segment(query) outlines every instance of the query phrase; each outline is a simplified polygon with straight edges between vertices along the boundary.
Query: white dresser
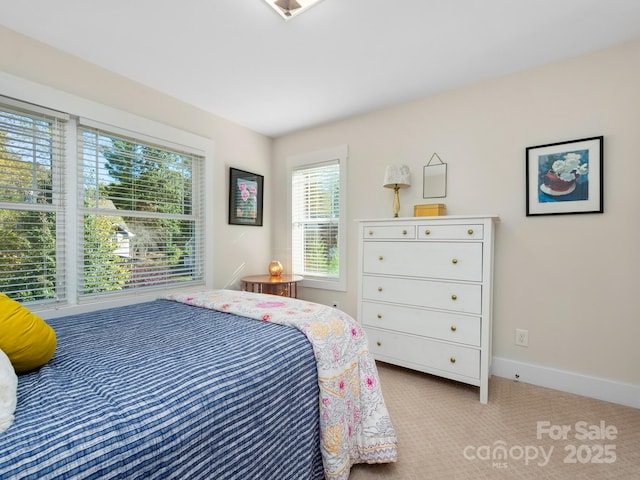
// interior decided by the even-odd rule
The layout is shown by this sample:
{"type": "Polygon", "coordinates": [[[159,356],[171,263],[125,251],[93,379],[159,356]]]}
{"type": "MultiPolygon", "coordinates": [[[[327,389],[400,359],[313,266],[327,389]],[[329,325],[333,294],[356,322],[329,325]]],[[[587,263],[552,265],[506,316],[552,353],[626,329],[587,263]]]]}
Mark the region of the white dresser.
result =
{"type": "Polygon", "coordinates": [[[360,252],[359,261],[358,320],[367,332],[371,351],[376,359],[470,384],[480,386],[480,401],[485,404],[488,399],[488,381],[490,374],[492,323],[492,288],[494,225],[499,217],[493,216],[452,216],[359,220],[360,252]]]}

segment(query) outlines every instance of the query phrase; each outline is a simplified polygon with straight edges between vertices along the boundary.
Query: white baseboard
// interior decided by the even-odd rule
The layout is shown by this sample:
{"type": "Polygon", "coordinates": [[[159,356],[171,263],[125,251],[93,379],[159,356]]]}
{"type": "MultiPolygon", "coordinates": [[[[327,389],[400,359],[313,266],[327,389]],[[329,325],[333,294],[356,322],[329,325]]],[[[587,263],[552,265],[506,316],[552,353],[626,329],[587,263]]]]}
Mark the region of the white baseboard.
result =
{"type": "Polygon", "coordinates": [[[633,385],[585,375],[511,360],[503,358],[493,357],[492,374],[501,377],[513,379],[518,375],[518,381],[601,400],[636,408],[640,408],[640,386],[633,385]]]}

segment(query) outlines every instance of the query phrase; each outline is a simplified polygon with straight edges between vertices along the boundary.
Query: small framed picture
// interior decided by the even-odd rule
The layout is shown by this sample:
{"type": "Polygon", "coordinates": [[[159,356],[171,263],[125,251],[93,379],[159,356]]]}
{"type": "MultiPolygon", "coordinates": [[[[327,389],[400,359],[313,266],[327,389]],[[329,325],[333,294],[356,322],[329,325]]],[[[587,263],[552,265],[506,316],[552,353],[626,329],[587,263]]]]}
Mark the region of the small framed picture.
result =
{"type": "Polygon", "coordinates": [[[263,226],[263,192],[264,176],[232,168],[230,168],[229,199],[229,206],[228,223],[237,225],[263,226]]]}
{"type": "Polygon", "coordinates": [[[441,160],[437,153],[434,153],[429,162],[423,169],[423,198],[439,198],[446,197],[447,177],[447,164],[441,160]],[[437,163],[433,163],[434,158],[437,158],[437,163]]]}
{"type": "Polygon", "coordinates": [[[558,214],[591,213],[603,213],[603,136],[599,136],[526,148],[526,216],[558,214]]]}

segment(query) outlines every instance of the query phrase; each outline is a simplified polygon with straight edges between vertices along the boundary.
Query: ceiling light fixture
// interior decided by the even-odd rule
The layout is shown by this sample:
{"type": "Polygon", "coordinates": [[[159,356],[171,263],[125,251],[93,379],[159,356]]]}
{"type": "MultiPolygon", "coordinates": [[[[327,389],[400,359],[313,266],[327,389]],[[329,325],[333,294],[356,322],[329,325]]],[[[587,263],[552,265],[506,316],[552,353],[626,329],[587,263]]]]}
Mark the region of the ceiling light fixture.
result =
{"type": "Polygon", "coordinates": [[[301,8],[301,5],[295,0],[278,0],[273,3],[281,9],[286,17],[292,17],[291,11],[301,8]]]}
{"type": "Polygon", "coordinates": [[[300,14],[321,1],[322,0],[265,0],[283,19],[288,20],[300,14]]]}

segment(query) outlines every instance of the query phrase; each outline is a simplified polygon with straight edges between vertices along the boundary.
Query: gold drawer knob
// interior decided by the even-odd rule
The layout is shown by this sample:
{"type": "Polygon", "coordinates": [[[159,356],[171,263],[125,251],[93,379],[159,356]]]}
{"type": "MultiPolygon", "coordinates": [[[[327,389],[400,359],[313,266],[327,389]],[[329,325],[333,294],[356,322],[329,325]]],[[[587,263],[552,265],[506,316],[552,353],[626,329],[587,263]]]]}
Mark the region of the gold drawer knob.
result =
{"type": "Polygon", "coordinates": [[[473,235],[474,231],[473,229],[469,229],[467,233],[470,235],[473,235]]]}
{"type": "Polygon", "coordinates": [[[452,332],[455,332],[457,329],[458,328],[454,325],[453,324],[450,328],[452,332]]]}
{"type": "Polygon", "coordinates": [[[407,230],[403,230],[402,233],[403,235],[407,235],[407,230]]]}
{"type": "Polygon", "coordinates": [[[426,234],[424,235],[430,235],[431,231],[428,229],[426,229],[424,233],[426,234]]]}
{"type": "Polygon", "coordinates": [[[453,264],[457,264],[458,263],[458,259],[454,258],[453,257],[452,262],[453,264]]]}
{"type": "Polygon", "coordinates": [[[371,229],[368,233],[370,236],[373,235],[373,231],[371,229]]]}
{"type": "Polygon", "coordinates": [[[383,256],[380,255],[379,257],[379,261],[382,261],[383,260],[383,256]]]}
{"type": "Polygon", "coordinates": [[[382,344],[382,342],[378,341],[376,343],[379,348],[382,344]]]}
{"type": "Polygon", "coordinates": [[[455,357],[451,357],[450,360],[450,361],[452,364],[456,363],[456,361],[455,357]]]}
{"type": "Polygon", "coordinates": [[[380,319],[382,318],[382,315],[381,314],[377,314],[377,318],[380,319]]]}
{"type": "Polygon", "coordinates": [[[382,292],[383,288],[382,290],[382,287],[378,287],[378,292],[382,292]]]}
{"type": "Polygon", "coordinates": [[[451,298],[453,301],[457,300],[457,295],[453,294],[451,297],[451,298]]]}

